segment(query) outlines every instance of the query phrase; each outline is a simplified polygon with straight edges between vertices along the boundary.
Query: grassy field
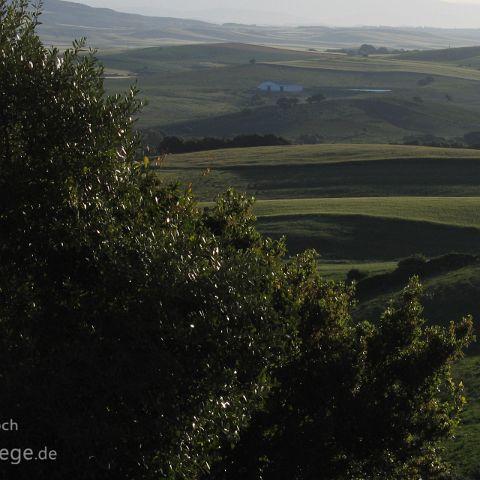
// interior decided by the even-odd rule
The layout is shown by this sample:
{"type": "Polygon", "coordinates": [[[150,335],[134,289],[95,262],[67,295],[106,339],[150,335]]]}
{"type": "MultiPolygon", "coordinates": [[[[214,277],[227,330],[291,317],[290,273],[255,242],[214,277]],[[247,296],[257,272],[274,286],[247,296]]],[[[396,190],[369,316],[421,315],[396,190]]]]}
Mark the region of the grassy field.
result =
{"type": "Polygon", "coordinates": [[[407,52],[396,57],[402,60],[413,60],[425,62],[434,62],[455,65],[470,68],[478,68],[480,65],[480,47],[476,46],[471,47],[455,48],[407,52]]]}
{"type": "Polygon", "coordinates": [[[333,262],[329,267],[329,274],[339,276],[345,269],[339,262],[391,262],[416,253],[435,256],[453,251],[475,253],[480,250],[480,164],[479,151],[473,150],[385,145],[316,145],[223,150],[171,156],[157,170],[166,180],[178,179],[183,184],[191,183],[194,192],[201,201],[210,201],[228,185],[255,196],[257,200],[255,211],[259,218],[259,228],[274,239],[286,235],[291,253],[295,253],[307,248],[317,248],[325,261],[333,262]]]}
{"type": "Polygon", "coordinates": [[[196,167],[202,168],[211,166],[214,162],[215,167],[266,166],[292,165],[297,166],[308,164],[325,164],[367,161],[421,159],[449,160],[456,159],[473,159],[480,160],[480,151],[476,150],[427,147],[403,145],[355,144],[345,145],[339,144],[333,145],[325,144],[323,145],[300,145],[231,149],[175,155],[169,163],[181,167],[191,168],[196,167]]]}
{"type": "Polygon", "coordinates": [[[307,51],[239,44],[212,44],[169,47],[161,47],[102,53],[100,58],[107,68],[107,89],[111,92],[122,92],[135,80],[148,103],[139,119],[139,126],[152,132],[159,138],[165,133],[187,136],[229,136],[245,133],[275,133],[303,143],[305,134],[323,142],[360,143],[387,143],[401,140],[412,135],[427,134],[450,137],[460,137],[477,128],[480,111],[479,71],[474,68],[465,68],[449,63],[441,64],[429,61],[384,57],[361,58],[307,51]],[[302,83],[306,90],[297,97],[301,104],[287,112],[275,107],[279,94],[258,94],[256,87],[265,80],[287,83],[302,83]],[[328,100],[320,105],[307,105],[306,100],[311,94],[322,92],[328,100]],[[363,89],[391,90],[382,94],[356,91],[363,89]],[[424,87],[420,82],[429,75],[435,80],[424,87]]]}
{"type": "Polygon", "coordinates": [[[286,61],[315,58],[316,54],[311,52],[288,49],[273,48],[257,45],[234,43],[220,43],[218,44],[208,44],[155,47],[108,53],[100,55],[100,60],[111,68],[116,68],[134,73],[150,74],[192,70],[232,65],[248,65],[252,59],[258,62],[286,61]]]}
{"type": "Polygon", "coordinates": [[[291,108],[284,109],[271,105],[255,108],[246,108],[238,112],[232,112],[206,119],[191,120],[161,127],[166,134],[188,137],[201,137],[210,136],[231,137],[236,135],[257,133],[262,134],[273,133],[287,138],[296,143],[310,142],[319,143],[398,143],[413,136],[432,135],[454,139],[462,139],[465,133],[478,129],[478,113],[450,103],[442,104],[424,99],[420,101],[414,99],[423,97],[401,98],[386,94],[375,97],[333,98],[317,104],[302,103],[291,108]]]}
{"type": "Polygon", "coordinates": [[[347,71],[370,72],[398,72],[417,73],[429,75],[435,75],[470,80],[480,80],[480,71],[473,68],[456,66],[449,63],[441,63],[412,59],[412,57],[401,57],[386,55],[384,56],[376,55],[366,58],[335,54],[329,54],[323,53],[312,59],[290,60],[286,61],[279,60],[271,63],[278,65],[300,68],[306,68],[347,71]]]}
{"type": "Polygon", "coordinates": [[[449,196],[480,196],[480,159],[479,152],[474,150],[385,145],[313,145],[305,146],[271,147],[223,150],[191,154],[168,156],[160,170],[165,177],[180,179],[184,183],[193,183],[194,191],[202,201],[212,200],[217,193],[229,185],[262,199],[288,199],[334,197],[449,196]]]}
{"type": "Polygon", "coordinates": [[[327,259],[349,259],[353,261],[398,259],[418,252],[430,257],[453,251],[471,253],[478,253],[480,249],[480,198],[424,197],[378,197],[374,198],[360,198],[261,200],[257,202],[255,211],[259,219],[259,226],[267,235],[277,238],[286,233],[290,250],[296,253],[308,248],[315,248],[327,259]]]}
{"type": "Polygon", "coordinates": [[[355,215],[427,222],[466,227],[480,228],[480,197],[381,197],[367,197],[349,198],[329,198],[274,200],[259,200],[256,204],[255,211],[258,217],[328,215],[355,215]]]}
{"type": "Polygon", "coordinates": [[[418,254],[422,254],[428,257],[438,256],[450,252],[479,254],[480,229],[429,222],[363,215],[278,215],[258,218],[258,228],[268,236],[275,238],[286,236],[290,253],[295,254],[307,249],[316,249],[324,261],[335,262],[342,260],[355,263],[363,261],[374,262],[392,261],[418,254]]]}
{"type": "Polygon", "coordinates": [[[377,262],[370,262],[366,261],[360,262],[328,262],[322,261],[319,266],[322,277],[329,280],[344,281],[349,271],[355,269],[368,273],[368,275],[378,275],[386,273],[395,269],[397,262],[393,261],[377,262]]]}

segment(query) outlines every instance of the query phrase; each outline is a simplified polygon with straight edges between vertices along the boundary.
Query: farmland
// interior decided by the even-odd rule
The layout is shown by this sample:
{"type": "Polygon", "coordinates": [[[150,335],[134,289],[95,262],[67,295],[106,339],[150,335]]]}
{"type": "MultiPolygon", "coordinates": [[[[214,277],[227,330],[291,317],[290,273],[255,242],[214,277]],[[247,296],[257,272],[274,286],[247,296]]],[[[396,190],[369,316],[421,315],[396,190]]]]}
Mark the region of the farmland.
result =
{"type": "Polygon", "coordinates": [[[451,29],[404,27],[367,27],[285,26],[265,26],[230,23],[221,25],[203,21],[164,17],[150,17],[125,13],[103,8],[92,8],[86,5],[56,0],[46,0],[44,13],[39,31],[45,43],[60,46],[70,45],[73,38],[87,36],[91,45],[97,48],[127,48],[166,45],[201,44],[219,42],[240,42],[273,45],[291,48],[326,48],[342,46],[350,47],[354,44],[371,43],[394,48],[444,48],[450,44],[465,46],[479,43],[480,39],[478,30],[474,29],[459,30],[451,29]]]}
{"type": "Polygon", "coordinates": [[[223,150],[168,156],[157,170],[162,177],[169,180],[178,179],[182,184],[192,183],[193,192],[202,202],[209,202],[228,185],[257,197],[255,211],[261,228],[276,239],[285,234],[292,253],[307,248],[315,248],[330,262],[394,261],[415,253],[423,253],[429,256],[440,255],[451,251],[476,252],[480,238],[480,158],[476,150],[384,145],[310,145],[304,146],[269,147],[223,150]]]}
{"type": "Polygon", "coordinates": [[[430,135],[451,138],[462,138],[464,134],[476,130],[480,104],[478,85],[480,73],[476,68],[392,55],[364,58],[303,49],[283,49],[255,45],[226,43],[220,44],[155,47],[122,51],[100,51],[100,58],[106,67],[107,87],[110,92],[122,92],[135,80],[148,103],[137,124],[147,133],[148,142],[154,145],[163,134],[197,137],[208,136],[230,136],[248,133],[275,133],[297,143],[398,143],[411,136],[430,135]],[[305,91],[296,96],[299,104],[288,110],[279,109],[276,103],[281,94],[259,94],[255,87],[265,80],[303,84],[305,91]],[[327,99],[319,104],[308,104],[307,97],[321,92],[327,99]],[[380,90],[373,93],[361,90],[380,90]]]}
{"type": "Polygon", "coordinates": [[[252,149],[228,150],[169,156],[161,167],[163,175],[176,177],[184,181],[192,181],[197,195],[203,201],[211,200],[226,185],[231,185],[260,199],[335,197],[396,196],[480,196],[478,181],[480,170],[478,150],[446,149],[425,147],[378,145],[304,145],[281,147],[264,147],[252,149]],[[208,175],[203,174],[209,168],[208,175]]]}
{"type": "Polygon", "coordinates": [[[382,197],[380,202],[378,197],[364,197],[362,198],[333,198],[311,199],[269,200],[259,201],[256,206],[257,216],[264,217],[294,215],[361,215],[376,217],[429,222],[466,227],[480,228],[480,197],[382,197]]]}

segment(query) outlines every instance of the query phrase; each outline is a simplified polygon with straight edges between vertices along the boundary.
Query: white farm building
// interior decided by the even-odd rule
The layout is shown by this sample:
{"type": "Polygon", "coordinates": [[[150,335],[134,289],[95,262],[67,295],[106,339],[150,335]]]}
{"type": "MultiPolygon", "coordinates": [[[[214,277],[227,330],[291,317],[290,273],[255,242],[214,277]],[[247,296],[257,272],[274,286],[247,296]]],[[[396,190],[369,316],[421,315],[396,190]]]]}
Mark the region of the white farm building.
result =
{"type": "Polygon", "coordinates": [[[281,84],[270,81],[266,81],[258,85],[257,89],[266,92],[276,92],[297,93],[301,93],[304,89],[303,85],[291,84],[281,84]]]}

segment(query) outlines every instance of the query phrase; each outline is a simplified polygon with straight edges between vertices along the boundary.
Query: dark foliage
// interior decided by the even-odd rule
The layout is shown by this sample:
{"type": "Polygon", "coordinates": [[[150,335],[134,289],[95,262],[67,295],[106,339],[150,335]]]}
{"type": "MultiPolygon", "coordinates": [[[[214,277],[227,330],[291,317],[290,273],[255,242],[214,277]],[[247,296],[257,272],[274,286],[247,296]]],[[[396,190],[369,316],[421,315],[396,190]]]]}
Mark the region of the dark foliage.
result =
{"type": "Polygon", "coordinates": [[[417,81],[417,85],[420,86],[426,86],[432,84],[435,80],[435,78],[431,76],[427,76],[423,78],[422,78],[417,81]]]}
{"type": "Polygon", "coordinates": [[[221,149],[254,147],[282,145],[288,145],[291,143],[283,138],[272,134],[260,135],[252,134],[254,135],[243,135],[237,136],[232,139],[226,139],[207,137],[208,138],[186,140],[182,138],[174,136],[166,136],[160,143],[157,148],[160,153],[170,153],[174,154],[221,149]]]}
{"type": "Polygon", "coordinates": [[[359,280],[357,287],[357,292],[359,300],[365,300],[395,289],[400,289],[412,275],[417,275],[424,279],[450,271],[462,268],[466,266],[476,264],[480,262],[479,257],[473,255],[452,253],[444,256],[427,260],[424,256],[419,255],[405,259],[399,262],[397,269],[390,273],[382,274],[359,280]]]}
{"type": "Polygon", "coordinates": [[[351,269],[347,274],[346,279],[348,283],[358,282],[368,277],[368,273],[365,272],[358,269],[351,269]]]}
{"type": "Polygon", "coordinates": [[[291,108],[299,103],[299,99],[294,97],[282,97],[277,100],[277,106],[283,109],[287,110],[291,108]]]}
{"type": "Polygon", "coordinates": [[[323,94],[319,93],[317,94],[315,94],[307,98],[307,102],[311,104],[315,103],[319,103],[325,100],[326,98],[323,94]]]}
{"type": "Polygon", "coordinates": [[[480,132],[469,132],[464,135],[464,140],[467,145],[476,148],[480,148],[480,132]]]}
{"type": "Polygon", "coordinates": [[[64,53],[45,49],[34,32],[38,15],[27,13],[27,1],[0,2],[0,377],[1,381],[0,412],[18,422],[21,430],[3,438],[1,447],[53,448],[59,453],[57,462],[31,462],[18,467],[1,461],[0,478],[30,479],[192,479],[209,468],[221,441],[233,442],[269,386],[269,370],[283,360],[295,338],[293,302],[283,290],[288,288],[283,244],[264,239],[255,231],[250,199],[228,192],[207,215],[197,208],[189,194],[163,184],[134,159],[138,144],[131,125],[139,106],[134,90],[124,96],[105,97],[101,68],[80,42],[64,53]]]}
{"type": "Polygon", "coordinates": [[[429,146],[433,147],[446,148],[467,148],[466,143],[460,139],[450,139],[429,134],[423,134],[425,135],[420,135],[405,137],[403,144],[408,145],[429,146]]]}
{"type": "Polygon", "coordinates": [[[368,479],[412,480],[422,478],[435,479],[446,478],[446,470],[440,459],[438,442],[451,428],[464,401],[460,393],[461,387],[446,379],[449,375],[448,363],[454,360],[468,343],[471,335],[471,321],[467,319],[462,323],[449,329],[425,326],[419,301],[420,289],[417,279],[413,279],[405,290],[400,304],[387,309],[377,325],[366,323],[354,324],[349,315],[352,293],[351,289],[315,281],[304,292],[300,330],[302,342],[299,354],[277,371],[275,386],[263,411],[256,414],[249,428],[241,435],[240,442],[228,452],[224,461],[215,468],[213,478],[221,480],[269,480],[368,479]]]}

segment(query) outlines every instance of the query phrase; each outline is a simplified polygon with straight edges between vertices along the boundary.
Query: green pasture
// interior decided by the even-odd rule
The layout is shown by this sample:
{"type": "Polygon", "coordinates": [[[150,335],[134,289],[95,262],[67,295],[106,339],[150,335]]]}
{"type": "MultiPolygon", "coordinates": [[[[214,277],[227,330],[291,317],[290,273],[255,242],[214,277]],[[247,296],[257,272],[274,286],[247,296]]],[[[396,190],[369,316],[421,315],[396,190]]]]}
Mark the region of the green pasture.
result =
{"type": "Polygon", "coordinates": [[[404,60],[413,60],[425,62],[433,62],[461,66],[471,68],[480,68],[480,47],[476,46],[469,46],[471,47],[466,47],[431,50],[424,50],[408,52],[401,54],[397,58],[404,60]]]}
{"type": "Polygon", "coordinates": [[[393,196],[440,197],[480,196],[480,151],[472,150],[390,145],[319,145],[230,149],[169,156],[157,170],[165,178],[176,179],[185,184],[192,183],[195,194],[202,201],[211,200],[228,185],[261,199],[297,199],[329,197],[389,197],[393,196]]]}
{"type": "Polygon", "coordinates": [[[280,48],[274,48],[251,44],[233,43],[220,43],[216,44],[206,44],[154,47],[116,52],[106,52],[100,55],[100,60],[111,68],[116,68],[138,74],[150,75],[155,73],[180,72],[231,65],[247,65],[253,61],[257,62],[288,61],[293,60],[315,58],[316,54],[311,52],[280,48]]]}
{"type": "Polygon", "coordinates": [[[364,197],[362,198],[330,198],[271,200],[258,200],[255,206],[255,211],[258,217],[318,215],[357,215],[435,223],[465,227],[480,228],[480,197],[364,197]]]}
{"type": "Polygon", "coordinates": [[[480,151],[476,150],[400,145],[364,144],[323,144],[319,145],[296,145],[229,149],[174,155],[168,159],[168,164],[187,168],[216,166],[214,167],[266,166],[295,165],[354,162],[363,161],[416,159],[475,159],[480,160],[480,151]]]}
{"type": "Polygon", "coordinates": [[[433,62],[380,57],[362,58],[244,44],[206,44],[100,52],[100,59],[106,66],[106,87],[109,92],[123,92],[135,81],[148,103],[139,119],[140,128],[155,129],[160,136],[162,132],[190,136],[221,136],[253,132],[282,134],[293,140],[304,134],[317,135],[331,141],[357,143],[388,143],[412,134],[423,133],[448,136],[462,135],[474,129],[480,112],[479,71],[448,64],[443,65],[433,62]],[[286,83],[302,83],[306,90],[298,97],[301,105],[286,113],[274,106],[280,94],[259,94],[255,88],[265,80],[286,83]],[[321,91],[329,100],[323,104],[314,106],[305,105],[306,97],[321,91]],[[384,89],[393,91],[385,94],[354,92],[355,89],[384,89]],[[423,87],[418,83],[427,75],[434,75],[434,82],[423,87]]]}
{"type": "Polygon", "coordinates": [[[452,251],[475,253],[480,252],[480,165],[478,151],[474,150],[385,145],[316,145],[312,146],[267,147],[225,150],[168,156],[161,166],[156,167],[156,172],[167,181],[178,180],[182,185],[192,184],[194,194],[202,201],[211,201],[228,185],[256,197],[255,211],[261,231],[275,238],[285,235],[291,254],[307,248],[316,248],[329,264],[329,274],[340,278],[349,268],[338,263],[366,262],[389,262],[417,253],[433,256],[441,255],[452,251]]]}
{"type": "Polygon", "coordinates": [[[443,76],[471,80],[480,80],[480,71],[472,68],[464,67],[458,67],[454,65],[407,59],[401,57],[383,56],[360,57],[334,54],[321,54],[317,58],[309,59],[269,62],[279,65],[282,65],[291,67],[335,70],[383,72],[404,72],[443,76]]]}
{"type": "MultiPolygon", "coordinates": [[[[351,214],[317,214],[303,215],[282,215],[262,216],[257,219],[260,231],[273,238],[286,237],[288,250],[292,254],[298,253],[306,249],[316,249],[325,261],[333,261],[345,260],[350,263],[388,261],[393,261],[419,253],[429,257],[439,256],[451,252],[476,254],[480,253],[480,229],[443,223],[384,216],[351,214]]],[[[384,199],[379,198],[379,203],[384,199]]]]}
{"type": "Polygon", "coordinates": [[[474,103],[467,107],[458,103],[448,102],[445,98],[440,101],[413,94],[409,96],[404,91],[401,95],[385,94],[373,96],[362,96],[343,98],[332,98],[320,103],[311,105],[303,102],[288,109],[282,109],[275,105],[267,105],[259,107],[249,107],[208,118],[195,118],[159,127],[165,134],[189,137],[203,137],[207,136],[228,137],[243,134],[265,134],[272,133],[283,136],[296,143],[302,143],[312,138],[314,143],[398,143],[409,137],[429,134],[449,138],[463,138],[464,134],[478,129],[479,114],[474,103]]]}
{"type": "Polygon", "coordinates": [[[321,274],[325,279],[339,281],[344,281],[349,271],[353,269],[359,270],[371,276],[387,273],[395,269],[397,263],[396,261],[370,262],[366,261],[360,262],[330,261],[321,260],[319,264],[319,270],[321,274]]]}

